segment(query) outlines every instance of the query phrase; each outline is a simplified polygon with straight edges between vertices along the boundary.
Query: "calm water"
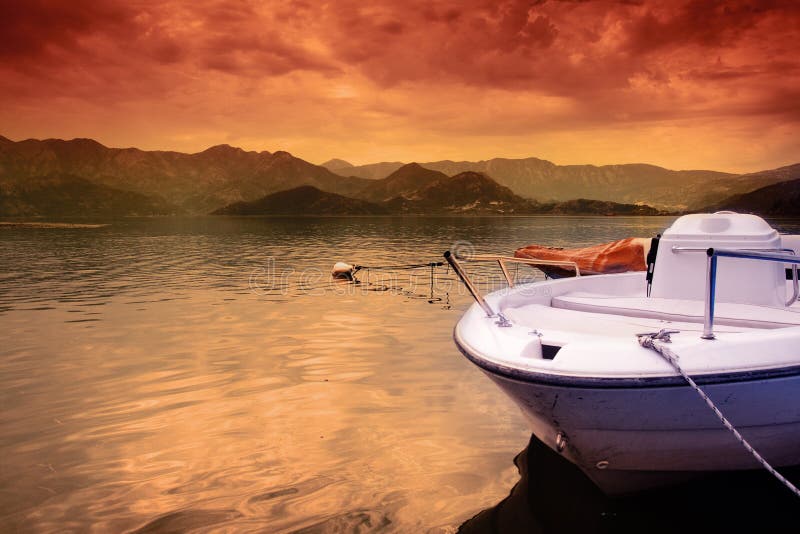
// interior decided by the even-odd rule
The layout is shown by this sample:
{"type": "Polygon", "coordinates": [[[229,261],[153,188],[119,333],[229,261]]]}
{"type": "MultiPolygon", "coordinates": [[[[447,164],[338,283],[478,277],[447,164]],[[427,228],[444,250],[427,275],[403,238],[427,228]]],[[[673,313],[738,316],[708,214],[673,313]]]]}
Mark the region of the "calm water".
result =
{"type": "MultiPolygon", "coordinates": [[[[453,245],[506,253],[527,243],[579,246],[625,237],[653,235],[668,225],[672,218],[535,217],[527,218],[429,218],[157,219],[116,221],[97,229],[0,228],[0,520],[4,530],[37,531],[294,531],[455,531],[461,523],[503,500],[520,477],[512,459],[528,445],[529,432],[518,410],[476,369],[458,354],[450,338],[453,325],[470,302],[445,268],[427,269],[363,272],[361,285],[330,283],[327,272],[336,260],[375,266],[435,261],[453,245]]],[[[483,287],[496,283],[486,271],[483,287]]]]}

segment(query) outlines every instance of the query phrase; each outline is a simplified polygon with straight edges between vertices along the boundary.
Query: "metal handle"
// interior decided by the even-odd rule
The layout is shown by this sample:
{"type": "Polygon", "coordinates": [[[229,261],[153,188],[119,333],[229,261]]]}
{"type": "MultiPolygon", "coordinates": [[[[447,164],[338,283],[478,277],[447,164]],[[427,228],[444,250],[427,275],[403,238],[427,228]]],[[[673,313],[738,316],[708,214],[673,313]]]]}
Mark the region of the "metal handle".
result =
{"type": "Polygon", "coordinates": [[[478,304],[484,311],[488,317],[496,317],[495,313],[485,300],[479,293],[451,251],[445,251],[444,257],[462,281],[478,304]]]}

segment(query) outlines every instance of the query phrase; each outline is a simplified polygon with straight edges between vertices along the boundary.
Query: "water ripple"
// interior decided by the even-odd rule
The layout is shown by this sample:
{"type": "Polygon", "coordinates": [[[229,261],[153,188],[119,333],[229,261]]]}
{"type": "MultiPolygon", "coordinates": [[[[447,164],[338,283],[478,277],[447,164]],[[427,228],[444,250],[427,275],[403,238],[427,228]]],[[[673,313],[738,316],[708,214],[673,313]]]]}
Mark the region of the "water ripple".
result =
{"type": "MultiPolygon", "coordinates": [[[[8,229],[0,234],[0,429],[0,519],[9,531],[299,531],[452,531],[460,522],[502,498],[514,482],[513,455],[527,443],[526,427],[516,409],[454,350],[450,337],[453,324],[469,302],[450,272],[438,268],[431,295],[429,270],[361,273],[362,284],[330,283],[327,272],[336,260],[375,266],[436,261],[455,241],[469,239],[477,250],[508,252],[526,243],[581,244],[634,235],[651,235],[662,229],[667,219],[603,218],[590,219],[524,218],[129,219],[96,229],[8,229]]],[[[481,288],[501,283],[498,275],[485,268],[481,288]]]]}

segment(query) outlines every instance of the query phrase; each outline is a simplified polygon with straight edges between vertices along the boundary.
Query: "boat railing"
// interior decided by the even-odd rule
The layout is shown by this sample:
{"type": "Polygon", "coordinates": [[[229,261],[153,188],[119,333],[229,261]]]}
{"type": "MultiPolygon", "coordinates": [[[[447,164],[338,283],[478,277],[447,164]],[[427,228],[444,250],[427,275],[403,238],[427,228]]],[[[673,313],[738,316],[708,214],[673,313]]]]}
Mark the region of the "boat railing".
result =
{"type": "Polygon", "coordinates": [[[467,288],[470,293],[479,305],[489,317],[499,316],[501,321],[505,321],[501,314],[495,313],[481,295],[461,265],[459,260],[468,261],[497,262],[509,287],[514,287],[514,282],[507,268],[507,263],[524,264],[534,266],[543,265],[567,267],[574,269],[576,277],[581,277],[580,269],[577,263],[572,261],[549,260],[530,258],[522,258],[498,255],[482,254],[457,255],[448,250],[444,253],[444,257],[467,288]]]}
{"type": "MultiPolygon", "coordinates": [[[[716,284],[719,257],[725,257],[784,263],[792,265],[793,295],[786,303],[786,307],[792,305],[797,299],[800,290],[798,280],[798,266],[800,259],[792,249],[774,249],[775,251],[717,248],[709,248],[705,250],[707,257],[706,284],[704,315],[704,325],[702,339],[712,340],[716,338],[713,332],[715,304],[716,284]]],[[[673,252],[695,252],[699,250],[687,247],[673,247],[673,252]]]]}

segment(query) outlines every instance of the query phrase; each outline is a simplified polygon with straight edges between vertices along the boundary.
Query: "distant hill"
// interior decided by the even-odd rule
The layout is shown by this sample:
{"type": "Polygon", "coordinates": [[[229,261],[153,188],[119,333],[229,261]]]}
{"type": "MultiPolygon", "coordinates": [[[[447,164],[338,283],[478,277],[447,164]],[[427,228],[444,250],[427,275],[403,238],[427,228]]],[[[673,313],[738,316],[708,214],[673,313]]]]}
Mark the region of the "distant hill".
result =
{"type": "Polygon", "coordinates": [[[395,162],[355,167],[342,160],[332,160],[325,163],[341,167],[335,173],[324,167],[311,164],[286,152],[248,151],[226,145],[219,145],[194,154],[165,151],[108,148],[92,139],[12,141],[0,135],[0,179],[16,181],[46,176],[70,176],[113,189],[161,199],[173,210],[194,214],[208,213],[236,202],[250,202],[274,193],[308,185],[323,191],[378,204],[391,201],[387,207],[405,213],[423,209],[450,212],[518,213],[577,199],[585,199],[581,205],[562,206],[564,210],[580,209],[601,210],[601,205],[588,205],[588,200],[629,205],[647,205],[672,211],[701,208],[768,185],[800,177],[800,164],[744,175],[735,175],[710,171],[675,171],[643,164],[595,166],[589,165],[560,166],[537,158],[515,159],[498,158],[475,162],[444,161],[405,165],[395,162]],[[476,174],[492,180],[493,187],[480,188],[476,174]],[[464,173],[473,173],[472,178],[443,182],[445,176],[455,178],[464,173]],[[455,190],[461,187],[467,188],[460,198],[455,190]],[[534,208],[522,206],[520,198],[529,202],[534,208]]]}
{"type": "Polygon", "coordinates": [[[376,180],[385,178],[405,165],[403,162],[382,162],[371,164],[351,167],[346,170],[346,174],[349,176],[357,177],[365,179],[376,180]]]}
{"type": "Polygon", "coordinates": [[[28,177],[20,179],[0,178],[0,217],[58,216],[79,217],[91,216],[113,217],[128,216],[171,215],[182,213],[180,209],[160,198],[117,189],[94,183],[74,175],[54,173],[49,175],[28,177]]]}
{"type": "Polygon", "coordinates": [[[534,212],[537,204],[519,196],[482,173],[464,172],[452,177],[443,176],[408,195],[395,197],[386,203],[395,211],[417,213],[443,212],[458,213],[500,213],[505,214],[534,212]]]}
{"type": "Polygon", "coordinates": [[[352,194],[367,185],[367,180],[343,177],[284,152],[249,152],[226,145],[219,145],[195,154],[159,151],[144,151],[134,148],[119,149],[106,147],[90,139],[76,139],[69,141],[50,139],[46,140],[0,141],[0,178],[4,177],[17,179],[58,173],[76,176],[97,184],[147,195],[157,195],[191,213],[205,213],[236,201],[254,200],[270,193],[293,188],[302,185],[312,185],[322,190],[343,194],[352,194]]]}
{"type": "Polygon", "coordinates": [[[648,205],[637,205],[587,199],[575,199],[572,200],[544,205],[541,209],[541,213],[558,214],[583,214],[606,215],[621,215],[644,216],[658,215],[662,213],[658,210],[648,205]]]}
{"type": "Polygon", "coordinates": [[[327,161],[319,165],[338,174],[338,171],[346,171],[346,170],[354,167],[353,164],[341,159],[334,158],[327,161]]]}
{"type": "Polygon", "coordinates": [[[385,207],[362,200],[345,197],[334,193],[324,192],[313,186],[302,186],[295,188],[271,194],[256,200],[247,202],[237,202],[213,211],[212,215],[377,215],[389,213],[385,207]]]}
{"type": "Polygon", "coordinates": [[[764,216],[800,216],[800,178],[774,184],[744,194],[736,195],[705,209],[706,211],[730,210],[740,212],[753,213],[764,216]]]}
{"type": "Polygon", "coordinates": [[[446,174],[425,168],[416,163],[410,163],[398,169],[385,178],[371,182],[356,194],[357,197],[376,202],[381,202],[397,197],[411,197],[419,190],[435,182],[450,179],[446,174]]]}
{"type": "MultiPolygon", "coordinates": [[[[214,211],[213,215],[366,215],[401,214],[415,215],[424,214],[502,214],[506,215],[557,214],[646,215],[657,215],[659,211],[647,206],[639,206],[581,199],[560,203],[540,203],[520,197],[481,173],[465,172],[452,177],[422,169],[432,179],[417,189],[376,203],[321,191],[313,186],[304,186],[268,195],[255,201],[234,203],[214,211]]],[[[406,177],[418,177],[414,163],[397,171],[395,178],[398,183],[406,177]]]]}
{"type": "MultiPolygon", "coordinates": [[[[636,204],[642,203],[670,210],[696,209],[735,194],[747,192],[766,185],[791,178],[792,173],[781,169],[741,175],[705,170],[675,171],[652,165],[634,164],[597,166],[591,165],[570,165],[560,166],[538,158],[513,159],[495,158],[474,162],[465,161],[455,162],[450,160],[421,163],[423,167],[452,176],[465,171],[479,172],[490,176],[522,197],[546,201],[562,201],[581,198],[636,204]]],[[[359,166],[348,169],[347,174],[367,178],[379,178],[397,170],[403,164],[392,162],[359,166]]]]}

